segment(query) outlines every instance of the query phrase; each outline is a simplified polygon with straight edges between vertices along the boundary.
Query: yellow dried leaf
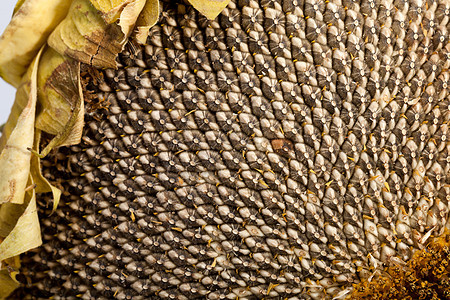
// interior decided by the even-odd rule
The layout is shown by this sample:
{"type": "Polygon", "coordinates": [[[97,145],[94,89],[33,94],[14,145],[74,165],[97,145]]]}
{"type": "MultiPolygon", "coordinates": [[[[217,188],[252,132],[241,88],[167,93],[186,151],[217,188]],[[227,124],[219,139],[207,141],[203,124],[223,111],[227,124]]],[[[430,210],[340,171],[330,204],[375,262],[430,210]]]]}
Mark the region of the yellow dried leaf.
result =
{"type": "Polygon", "coordinates": [[[65,0],[27,0],[22,3],[19,1],[16,7],[16,11],[11,21],[0,38],[0,75],[8,82],[17,87],[30,64],[50,34],[66,15],[70,5],[71,1],[65,0]]]}
{"type": "Polygon", "coordinates": [[[95,8],[102,13],[102,16],[105,21],[109,24],[116,22],[119,18],[122,10],[126,5],[135,0],[90,0],[90,1],[95,8]]]}
{"type": "Polygon", "coordinates": [[[28,193],[28,203],[25,210],[18,220],[14,228],[4,240],[0,244],[0,263],[5,260],[21,254],[42,244],[39,221],[36,204],[36,194],[33,188],[28,193]]]}
{"type": "Polygon", "coordinates": [[[214,19],[222,12],[225,7],[229,4],[230,0],[188,0],[190,4],[209,19],[213,20],[214,19]]]}
{"type": "Polygon", "coordinates": [[[137,41],[141,44],[145,44],[148,36],[149,30],[152,27],[158,22],[160,13],[160,7],[159,0],[147,0],[145,5],[137,21],[136,26],[136,30],[135,36],[137,41]]]}
{"type": "Polygon", "coordinates": [[[37,95],[37,72],[39,59],[42,52],[42,49],[37,56],[34,62],[30,67],[19,90],[23,90],[27,91],[28,102],[18,118],[14,128],[9,136],[5,136],[6,144],[0,155],[0,204],[7,203],[13,203],[22,204],[24,200],[26,186],[29,177],[31,157],[31,153],[28,149],[33,147],[34,135],[34,129],[37,95]]]}
{"type": "Polygon", "coordinates": [[[8,296],[18,285],[14,279],[14,270],[19,267],[19,255],[42,244],[39,222],[36,205],[36,192],[52,192],[54,197],[54,209],[58,203],[61,192],[44,178],[40,172],[40,162],[38,157],[31,154],[28,148],[39,149],[40,131],[34,131],[37,96],[37,76],[42,49],[38,54],[23,79],[18,91],[15,103],[20,116],[9,118],[6,128],[14,128],[2,136],[7,142],[0,156],[0,187],[5,187],[11,182],[16,182],[13,195],[0,188],[0,298],[8,296]],[[28,102],[20,114],[20,108],[26,97],[28,102]]]}
{"type": "Polygon", "coordinates": [[[82,134],[84,110],[80,80],[80,68],[79,63],[71,59],[62,56],[51,48],[47,48],[40,61],[38,75],[38,96],[40,109],[36,119],[36,128],[56,136],[63,134],[65,136],[54,146],[70,145],[79,143],[82,134]],[[72,118],[72,125],[68,125],[72,118]]]}
{"type": "Polygon", "coordinates": [[[28,95],[29,91],[28,91],[23,87],[16,91],[15,101],[14,102],[9,116],[7,122],[3,125],[2,134],[0,137],[0,153],[4,148],[6,144],[8,136],[9,137],[16,126],[19,117],[21,113],[27,104],[28,102],[28,95]]]}
{"type": "Polygon", "coordinates": [[[136,23],[138,17],[144,7],[146,0],[90,0],[94,7],[102,13],[102,17],[107,24],[111,24],[117,21],[123,32],[126,40],[129,36],[136,23]]]}
{"type": "Polygon", "coordinates": [[[26,0],[18,0],[18,1],[15,6],[14,8],[13,15],[18,11],[25,1],[26,0]]]}
{"type": "Polygon", "coordinates": [[[16,224],[18,219],[23,213],[26,207],[26,205],[21,205],[9,203],[5,203],[1,205],[0,206],[0,238],[5,237],[10,233],[16,224]]]}
{"type": "MultiPolygon", "coordinates": [[[[39,105],[40,107],[36,121],[36,127],[53,135],[56,135],[64,126],[70,116],[70,111],[71,103],[66,100],[64,96],[64,92],[54,88],[53,84],[54,80],[49,78],[57,76],[59,70],[62,69],[61,65],[63,65],[66,59],[56,51],[50,48],[47,48],[42,55],[40,62],[37,80],[39,105]]],[[[63,82],[68,85],[68,89],[71,90],[73,83],[66,78],[63,78],[63,82]]]]}
{"type": "Polygon", "coordinates": [[[12,279],[7,270],[0,270],[0,299],[3,299],[9,296],[15,289],[19,287],[19,283],[16,281],[12,279]]]}
{"type": "MultiPolygon", "coordinates": [[[[61,191],[50,183],[41,173],[41,168],[40,159],[37,155],[33,155],[31,159],[31,166],[30,171],[32,179],[36,186],[34,191],[37,193],[46,193],[51,192],[53,195],[53,210],[55,210],[59,203],[61,195],[61,191]]],[[[40,130],[36,130],[34,141],[34,150],[38,152],[40,142],[41,132],[40,130]]]]}
{"type": "Polygon", "coordinates": [[[120,28],[117,24],[107,24],[98,12],[96,8],[92,6],[89,0],[73,0],[72,5],[66,18],[57,26],[48,39],[48,44],[54,49],[61,54],[72,58],[83,63],[99,68],[116,68],[117,64],[115,60],[118,55],[121,51],[126,41],[125,37],[120,28]]]}
{"type": "Polygon", "coordinates": [[[126,5],[120,15],[119,21],[119,25],[121,28],[126,38],[128,38],[132,30],[135,26],[138,18],[143,9],[145,4],[146,4],[146,0],[135,0],[126,5]]]}

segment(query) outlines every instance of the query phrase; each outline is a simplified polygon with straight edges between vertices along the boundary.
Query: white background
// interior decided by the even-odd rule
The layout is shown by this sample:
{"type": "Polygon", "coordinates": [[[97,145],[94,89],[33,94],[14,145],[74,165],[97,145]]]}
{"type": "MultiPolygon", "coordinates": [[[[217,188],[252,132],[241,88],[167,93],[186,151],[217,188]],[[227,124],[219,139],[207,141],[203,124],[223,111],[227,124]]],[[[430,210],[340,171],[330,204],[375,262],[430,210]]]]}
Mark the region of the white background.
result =
{"type": "MultiPolygon", "coordinates": [[[[15,95],[15,88],[14,88],[2,79],[0,79],[0,125],[6,122],[10,112],[11,107],[13,103],[15,95]]],[[[0,0],[0,33],[2,33],[7,25],[10,21],[15,4],[18,1],[14,0],[0,0]]]]}

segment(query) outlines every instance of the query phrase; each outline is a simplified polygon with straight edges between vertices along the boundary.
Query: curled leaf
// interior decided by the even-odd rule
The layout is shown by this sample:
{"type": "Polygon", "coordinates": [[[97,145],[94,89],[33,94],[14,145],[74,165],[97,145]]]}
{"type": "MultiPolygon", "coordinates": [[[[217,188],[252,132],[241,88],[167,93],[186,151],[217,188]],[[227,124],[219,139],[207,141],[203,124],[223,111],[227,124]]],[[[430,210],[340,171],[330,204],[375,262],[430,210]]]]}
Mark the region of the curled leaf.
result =
{"type": "Polygon", "coordinates": [[[0,204],[7,203],[11,203],[22,204],[24,197],[30,170],[31,153],[28,149],[33,147],[34,135],[34,129],[37,95],[37,71],[41,50],[35,60],[26,76],[24,81],[19,89],[18,95],[19,97],[16,101],[21,101],[20,96],[27,96],[28,100],[27,104],[18,118],[13,130],[9,136],[5,135],[4,138],[7,140],[5,146],[0,155],[0,204]]]}
{"type": "MultiPolygon", "coordinates": [[[[56,51],[48,47],[41,58],[37,81],[38,89],[38,95],[40,106],[36,123],[36,127],[44,130],[52,135],[56,135],[64,126],[70,116],[70,109],[72,102],[65,97],[66,91],[62,90],[58,87],[54,88],[55,77],[64,73],[62,70],[68,68],[65,63],[66,59],[56,51]]],[[[66,76],[62,75],[62,81],[66,86],[64,88],[70,91],[74,88],[70,78],[66,78],[66,76]]]]}
{"type": "Polygon", "coordinates": [[[115,60],[119,53],[122,49],[126,41],[125,37],[117,23],[107,24],[94,6],[92,6],[89,0],[73,0],[72,5],[66,18],[57,26],[48,39],[48,44],[59,53],[74,59],[80,62],[99,68],[116,68],[117,64],[115,60]]]}
{"type": "Polygon", "coordinates": [[[0,244],[0,262],[18,255],[41,245],[42,243],[36,204],[36,194],[33,188],[29,193],[29,199],[25,210],[18,220],[14,228],[4,240],[0,244]]]}
{"type": "Polygon", "coordinates": [[[0,298],[7,297],[18,285],[14,278],[20,264],[18,256],[23,253],[42,244],[38,215],[36,205],[36,192],[53,192],[54,198],[54,205],[57,205],[61,193],[44,178],[40,172],[39,166],[40,162],[38,158],[32,155],[28,148],[33,147],[36,151],[39,146],[40,131],[34,131],[37,96],[37,85],[38,69],[43,47],[29,68],[20,85],[15,102],[16,112],[19,116],[11,116],[6,125],[1,139],[6,140],[0,156],[0,298]],[[13,191],[4,189],[12,182],[16,183],[13,191]],[[19,112],[25,99],[28,99],[24,108],[19,112]]]}
{"type": "Polygon", "coordinates": [[[5,270],[0,270],[0,299],[2,299],[8,297],[15,289],[19,287],[19,283],[11,278],[10,274],[9,274],[8,270],[4,269],[5,270]]]}
{"type": "Polygon", "coordinates": [[[136,23],[138,17],[144,7],[146,0],[90,0],[94,7],[99,10],[102,14],[103,19],[105,20],[107,24],[111,24],[118,21],[124,35],[126,39],[130,34],[136,23]]]}
{"type": "Polygon", "coordinates": [[[136,26],[136,32],[135,36],[137,41],[141,44],[145,44],[148,36],[149,29],[155,25],[158,22],[160,13],[160,7],[159,0],[147,0],[145,5],[137,21],[136,26]]]}
{"type": "Polygon", "coordinates": [[[34,188],[27,192],[27,198],[23,205],[10,204],[16,206],[25,207],[25,209],[18,219],[14,227],[0,244],[0,300],[8,296],[14,289],[18,287],[18,282],[14,279],[20,265],[18,256],[23,253],[32,249],[38,247],[42,244],[41,232],[36,204],[36,193],[34,188]]]}
{"type": "Polygon", "coordinates": [[[107,24],[111,24],[115,22],[119,19],[121,13],[125,6],[129,4],[132,0],[90,0],[90,1],[95,8],[99,11],[100,11],[103,18],[107,24]]]}
{"type": "Polygon", "coordinates": [[[136,0],[129,3],[129,4],[125,6],[120,16],[119,21],[119,26],[121,27],[123,34],[124,32],[125,37],[128,37],[135,26],[139,16],[143,9],[145,4],[146,4],[146,0],[136,0]]]}
{"type": "MultiPolygon", "coordinates": [[[[36,155],[33,155],[31,159],[31,166],[30,171],[32,179],[36,186],[34,191],[37,193],[46,193],[51,192],[53,196],[53,211],[56,209],[59,203],[61,195],[61,191],[53,185],[42,175],[41,170],[40,158],[36,155]]],[[[34,151],[39,151],[39,147],[41,134],[41,130],[36,130],[34,142],[34,151]]]]}
{"type": "Polygon", "coordinates": [[[25,1],[26,0],[18,0],[18,1],[15,6],[14,9],[13,14],[14,14],[18,11],[25,1]]]}
{"type": "Polygon", "coordinates": [[[229,4],[230,0],[188,0],[190,4],[209,19],[213,20],[214,19],[222,12],[225,7],[229,4]]]}
{"type": "Polygon", "coordinates": [[[14,16],[4,32],[0,38],[0,75],[8,82],[17,87],[20,83],[22,77],[42,46],[46,41],[48,37],[53,30],[67,14],[71,1],[65,0],[26,0],[17,2],[14,16]]]}
{"type": "Polygon", "coordinates": [[[18,220],[23,213],[26,207],[26,205],[21,205],[9,203],[5,203],[0,206],[0,238],[5,237],[10,233],[15,226],[18,220]]]}
{"type": "Polygon", "coordinates": [[[11,134],[15,128],[19,117],[28,102],[28,95],[29,91],[27,91],[22,85],[16,92],[15,100],[11,109],[11,111],[7,121],[2,127],[2,134],[0,137],[0,151],[5,148],[6,143],[8,138],[11,134]]]}
{"type": "Polygon", "coordinates": [[[39,109],[36,121],[36,128],[56,136],[60,136],[59,141],[54,143],[55,147],[66,145],[78,144],[81,138],[83,124],[84,106],[80,80],[80,67],[79,63],[70,58],[66,58],[50,48],[47,48],[40,61],[38,75],[38,89],[39,109]]]}

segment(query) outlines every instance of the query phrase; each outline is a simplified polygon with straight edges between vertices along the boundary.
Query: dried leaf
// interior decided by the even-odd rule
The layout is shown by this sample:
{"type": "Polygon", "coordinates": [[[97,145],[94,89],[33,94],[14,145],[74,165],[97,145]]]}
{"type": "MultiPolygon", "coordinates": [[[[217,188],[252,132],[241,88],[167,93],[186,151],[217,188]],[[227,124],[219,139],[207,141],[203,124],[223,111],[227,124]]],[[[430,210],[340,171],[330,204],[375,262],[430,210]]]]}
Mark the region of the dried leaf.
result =
{"type": "Polygon", "coordinates": [[[31,152],[27,150],[28,146],[34,144],[34,125],[37,96],[37,76],[39,61],[42,52],[42,48],[23,79],[18,91],[15,102],[16,108],[23,106],[24,99],[28,97],[28,102],[21,112],[17,110],[18,117],[9,118],[6,128],[13,128],[2,136],[7,142],[0,156],[0,186],[5,188],[11,182],[16,182],[15,189],[13,195],[1,189],[0,223],[0,298],[8,296],[18,285],[14,279],[15,273],[20,265],[18,255],[33,248],[37,247],[42,244],[38,216],[36,206],[36,189],[26,189],[29,185],[33,186],[34,181],[30,173],[31,157],[31,152]]]}
{"type": "Polygon", "coordinates": [[[102,17],[108,25],[118,21],[122,31],[126,40],[129,36],[136,23],[138,17],[144,7],[146,0],[90,0],[94,7],[102,13],[102,17]]]}
{"type": "Polygon", "coordinates": [[[84,110],[83,100],[80,82],[80,69],[79,62],[62,56],[51,48],[47,48],[40,61],[38,75],[38,96],[40,109],[36,119],[36,128],[56,136],[61,135],[61,140],[54,146],[71,145],[79,143],[82,134],[84,110]]]}
{"type": "Polygon", "coordinates": [[[11,109],[10,115],[9,116],[7,122],[3,125],[2,134],[0,138],[0,151],[4,149],[5,145],[6,145],[7,139],[11,134],[15,128],[19,117],[28,102],[28,96],[29,92],[22,85],[22,88],[19,88],[16,92],[15,100],[11,109]]]}
{"type": "Polygon", "coordinates": [[[19,283],[11,278],[10,273],[6,270],[0,270],[0,299],[2,299],[8,297],[15,289],[19,287],[19,283]]]}
{"type": "MultiPolygon", "coordinates": [[[[61,191],[50,183],[41,173],[41,168],[40,159],[37,155],[33,155],[31,159],[31,166],[30,170],[32,179],[36,186],[35,191],[37,193],[46,193],[51,192],[53,195],[53,210],[55,210],[59,203],[61,195],[61,191]]],[[[40,130],[36,130],[34,141],[34,150],[38,152],[40,142],[41,132],[40,130]]]]}
{"type": "Polygon", "coordinates": [[[119,21],[119,25],[121,28],[126,38],[128,38],[132,30],[135,26],[139,16],[143,9],[145,4],[146,4],[146,0],[136,0],[129,3],[129,4],[125,6],[120,16],[119,21]]]}
{"type": "MultiPolygon", "coordinates": [[[[27,91],[28,103],[21,113],[14,128],[9,136],[4,135],[7,140],[6,144],[0,155],[0,204],[7,203],[11,203],[22,204],[24,200],[26,186],[29,177],[31,157],[31,153],[28,149],[33,147],[34,135],[34,129],[37,95],[37,72],[39,59],[42,52],[41,50],[27,73],[24,81],[19,89],[27,91]]],[[[22,95],[20,92],[18,95],[22,95]]]]}
{"type": "Polygon", "coordinates": [[[116,24],[107,24],[98,12],[96,8],[92,6],[89,0],[73,0],[72,5],[66,18],[57,26],[48,39],[48,44],[54,49],[61,54],[72,58],[83,63],[99,68],[116,68],[117,64],[115,60],[119,53],[122,49],[126,40],[121,28],[116,24]]]}
{"type": "Polygon", "coordinates": [[[36,194],[34,188],[27,193],[28,197],[27,206],[25,210],[18,220],[14,228],[4,240],[0,244],[0,263],[5,260],[21,254],[42,244],[39,221],[36,204],[36,194]]]}
{"type": "Polygon", "coordinates": [[[66,15],[70,5],[71,1],[65,0],[26,0],[22,4],[20,0],[17,4],[15,14],[0,39],[0,75],[8,82],[17,87],[30,64],[47,39],[50,34],[66,15]]]}
{"type": "Polygon", "coordinates": [[[229,4],[230,0],[188,0],[190,4],[209,19],[213,20],[214,19],[222,12],[225,7],[229,4]]]}
{"type": "Polygon", "coordinates": [[[77,98],[77,101],[74,105],[74,107],[69,119],[62,129],[45,147],[40,154],[36,151],[32,151],[41,158],[45,157],[53,148],[59,147],[65,145],[71,145],[80,143],[82,133],[82,129],[84,125],[84,102],[81,91],[81,83],[79,82],[80,90],[80,97],[77,98]]]}
{"type": "Polygon", "coordinates": [[[124,7],[134,0],[90,0],[90,1],[95,8],[102,13],[102,16],[104,20],[105,20],[107,24],[111,24],[115,22],[119,19],[121,13],[124,7]]]}
{"type": "MultiPolygon", "coordinates": [[[[15,280],[15,276],[18,272],[20,265],[19,255],[29,250],[40,246],[42,242],[39,221],[36,205],[36,193],[34,189],[30,189],[27,193],[26,199],[22,205],[7,203],[1,206],[2,211],[6,207],[12,208],[9,211],[17,211],[21,210],[23,213],[17,217],[17,221],[4,240],[0,239],[0,300],[8,296],[14,289],[18,287],[18,284],[15,280]]],[[[34,183],[33,182],[30,176],[30,183],[34,183]]],[[[2,232],[6,228],[0,228],[2,232]]]]}
{"type": "Polygon", "coordinates": [[[5,237],[12,231],[21,215],[22,215],[26,207],[26,205],[21,205],[9,203],[5,203],[5,204],[0,205],[0,238],[5,237]]]}
{"type": "MultiPolygon", "coordinates": [[[[0,212],[0,235],[1,239],[0,248],[0,298],[8,296],[18,285],[14,279],[14,270],[18,268],[19,263],[18,256],[23,253],[42,244],[39,222],[36,205],[36,192],[52,192],[54,196],[54,209],[58,203],[61,192],[44,178],[40,172],[40,162],[37,156],[32,156],[28,148],[32,147],[36,151],[39,147],[40,131],[34,131],[37,96],[37,77],[40,59],[43,47],[36,57],[23,79],[16,96],[17,112],[23,104],[25,98],[29,99],[18,118],[9,118],[6,128],[14,128],[3,137],[8,140],[0,156],[0,212]],[[13,192],[4,190],[10,182],[15,183],[13,192]]],[[[82,86],[78,75],[78,87],[82,86]]]]}
{"type": "Polygon", "coordinates": [[[65,97],[68,92],[76,88],[76,80],[75,82],[66,76],[62,70],[71,67],[65,65],[66,58],[51,48],[47,48],[44,52],[40,61],[37,83],[38,89],[39,109],[36,121],[36,127],[53,135],[55,135],[62,129],[69,118],[71,113],[71,106],[74,104],[71,96],[65,97]],[[63,90],[54,87],[55,81],[55,76],[61,75],[62,84],[63,90]]]}
{"type": "Polygon", "coordinates": [[[13,15],[18,11],[25,1],[26,0],[18,0],[18,1],[15,6],[14,8],[13,15]]]}
{"type": "Polygon", "coordinates": [[[136,26],[136,32],[135,36],[137,41],[141,44],[145,44],[147,40],[149,29],[155,25],[158,22],[160,13],[160,7],[159,0],[147,0],[145,5],[137,21],[136,26]]]}

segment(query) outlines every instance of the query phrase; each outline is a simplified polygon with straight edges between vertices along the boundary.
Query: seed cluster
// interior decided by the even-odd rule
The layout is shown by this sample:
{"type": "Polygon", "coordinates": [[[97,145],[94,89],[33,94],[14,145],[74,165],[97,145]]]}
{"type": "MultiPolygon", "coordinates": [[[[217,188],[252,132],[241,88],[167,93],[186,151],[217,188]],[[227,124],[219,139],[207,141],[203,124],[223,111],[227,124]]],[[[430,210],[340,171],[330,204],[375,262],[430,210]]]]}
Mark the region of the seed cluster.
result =
{"type": "Polygon", "coordinates": [[[160,23],[151,29],[147,46],[141,47],[130,44],[119,57],[121,68],[101,71],[104,79],[95,88],[95,93],[108,108],[86,114],[85,131],[81,145],[62,149],[44,162],[44,172],[51,180],[59,180],[65,191],[60,208],[52,215],[41,205],[44,246],[25,257],[23,274],[35,284],[25,290],[38,297],[105,299],[318,299],[346,296],[351,286],[394,260],[406,261],[425,243],[428,235],[439,235],[449,220],[450,186],[449,108],[450,60],[449,28],[450,6],[447,0],[329,0],[240,0],[231,2],[216,20],[210,22],[189,6],[170,1],[164,2],[160,23]]]}

